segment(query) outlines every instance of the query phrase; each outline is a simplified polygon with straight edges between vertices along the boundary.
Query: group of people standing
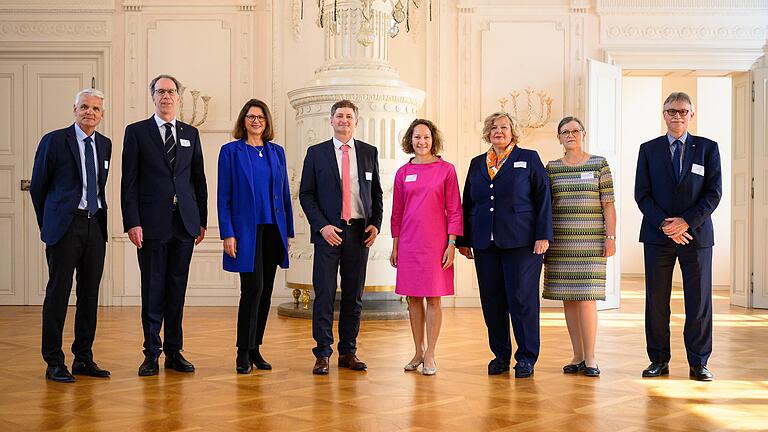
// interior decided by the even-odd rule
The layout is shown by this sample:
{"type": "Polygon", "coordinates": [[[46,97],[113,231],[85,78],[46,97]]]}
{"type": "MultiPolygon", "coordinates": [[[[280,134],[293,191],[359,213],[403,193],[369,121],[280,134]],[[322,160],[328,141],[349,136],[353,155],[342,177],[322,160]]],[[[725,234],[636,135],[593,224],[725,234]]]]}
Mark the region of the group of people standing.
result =
{"type": "MultiPolygon", "coordinates": [[[[475,263],[481,303],[493,359],[488,365],[488,375],[509,372],[512,355],[510,320],[516,342],[515,377],[531,377],[539,354],[539,279],[544,265],[544,298],[562,300],[574,355],[563,372],[600,375],[595,354],[597,318],[595,301],[605,299],[606,260],[616,252],[616,220],[611,173],[605,158],[584,152],[585,129],[580,119],[565,116],[556,129],[565,156],[544,166],[536,152],[517,146],[522,135],[517,120],[501,111],[486,117],[482,135],[491,148],[471,161],[461,196],[455,166],[439,157],[444,144],[439,130],[430,120],[414,119],[401,140],[402,151],[414,156],[396,172],[393,191],[391,265],[397,268],[396,293],[407,297],[415,353],[403,370],[437,374],[436,347],[442,320],[440,297],[454,294],[453,264],[456,250],[475,263]]],[[[137,371],[140,376],[158,375],[160,354],[165,353],[165,368],[192,373],[195,367],[183,356],[182,315],[192,248],[203,240],[207,225],[207,189],[198,130],[176,119],[180,83],[171,75],[159,75],[149,85],[156,110],[150,118],[127,126],[123,145],[121,198],[124,228],[137,250],[140,269],[145,358],[137,371]]],[[[111,141],[94,130],[103,116],[103,93],[90,88],[77,93],[74,107],[75,125],[44,135],[35,158],[31,192],[50,269],[44,306],[42,349],[48,380],[73,383],[75,374],[102,377],[111,375],[93,361],[97,300],[107,237],[105,188],[111,155],[111,141]],[[72,373],[66,367],[60,345],[73,272],[77,272],[77,308],[72,373]]],[[[706,365],[711,350],[711,214],[720,198],[720,169],[716,143],[687,133],[687,122],[693,114],[693,104],[685,93],[672,93],[663,106],[669,134],[642,145],[638,165],[636,198],[644,216],[641,234],[646,256],[646,333],[651,364],[642,376],[657,376],[669,373],[669,301],[673,263],[678,257],[683,267],[687,314],[685,332],[691,378],[712,380],[706,365]]],[[[328,375],[333,347],[334,300],[340,287],[338,366],[364,372],[368,367],[356,354],[368,253],[379,233],[384,211],[376,147],[354,138],[359,112],[353,101],[340,100],[331,107],[332,139],[307,148],[298,197],[311,228],[310,240],[314,244],[312,332],[315,341],[313,374],[328,375]]],[[[239,273],[241,294],[238,309],[235,364],[238,374],[272,367],[260,354],[277,266],[287,269],[294,228],[285,152],[274,140],[272,116],[266,103],[252,98],[241,109],[232,132],[235,140],[222,146],[219,156],[217,201],[224,270],[239,273]]]]}

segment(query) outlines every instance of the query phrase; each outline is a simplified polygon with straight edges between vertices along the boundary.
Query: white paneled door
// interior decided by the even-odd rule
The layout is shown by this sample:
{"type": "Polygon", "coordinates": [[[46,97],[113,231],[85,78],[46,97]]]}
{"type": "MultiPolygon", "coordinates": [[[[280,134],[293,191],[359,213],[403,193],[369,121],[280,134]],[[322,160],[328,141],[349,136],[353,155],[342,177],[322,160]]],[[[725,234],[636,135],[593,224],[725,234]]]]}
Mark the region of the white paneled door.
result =
{"type": "Polygon", "coordinates": [[[0,251],[0,304],[42,304],[47,280],[47,266],[45,261],[44,246],[41,242],[32,204],[28,192],[23,190],[22,181],[30,179],[35,152],[40,139],[45,132],[72,125],[74,97],[78,90],[91,86],[92,81],[97,75],[97,59],[47,59],[0,58],[0,238],[7,239],[0,251]]]}
{"type": "MultiPolygon", "coordinates": [[[[588,133],[586,150],[591,154],[600,155],[606,158],[614,173],[618,173],[623,169],[633,169],[630,167],[620,168],[621,118],[621,87],[622,79],[621,68],[590,59],[588,63],[587,109],[586,129],[588,133]]],[[[617,251],[615,256],[608,259],[606,289],[606,300],[598,303],[597,307],[601,310],[620,307],[620,285],[621,281],[620,262],[620,252],[623,239],[618,238],[617,243],[617,251]]],[[[620,191],[619,176],[614,174],[613,178],[616,200],[617,224],[621,224],[620,205],[620,199],[631,199],[631,197],[620,197],[620,191]]],[[[617,225],[617,233],[621,232],[617,225]]]]}
{"type": "Polygon", "coordinates": [[[764,56],[757,64],[758,66],[752,70],[753,86],[753,106],[752,127],[754,192],[753,207],[754,228],[753,241],[753,280],[752,307],[759,308],[768,308],[768,134],[766,130],[768,126],[768,56],[764,56]]]}
{"type": "Polygon", "coordinates": [[[750,294],[750,287],[752,267],[751,251],[752,245],[751,227],[752,222],[751,189],[751,146],[751,111],[752,107],[751,90],[751,76],[750,72],[732,74],[732,177],[731,181],[732,189],[731,216],[731,272],[730,303],[739,306],[748,307],[751,301],[750,294]]]}

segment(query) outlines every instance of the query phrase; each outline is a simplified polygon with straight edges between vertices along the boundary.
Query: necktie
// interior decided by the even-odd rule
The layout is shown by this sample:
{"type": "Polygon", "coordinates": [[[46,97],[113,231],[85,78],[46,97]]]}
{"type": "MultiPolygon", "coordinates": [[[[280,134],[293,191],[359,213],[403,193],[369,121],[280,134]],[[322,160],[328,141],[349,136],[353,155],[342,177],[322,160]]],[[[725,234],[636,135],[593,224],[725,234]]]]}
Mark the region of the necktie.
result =
{"type": "Polygon", "coordinates": [[[680,181],[681,173],[681,152],[682,142],[678,140],[673,141],[674,149],[672,159],[673,169],[675,176],[676,183],[680,181]]]}
{"type": "Polygon", "coordinates": [[[171,167],[174,168],[174,163],[176,155],[176,142],[173,136],[172,129],[173,125],[170,123],[165,123],[164,126],[166,128],[164,142],[164,149],[167,157],[168,157],[171,167]]]}
{"type": "Polygon", "coordinates": [[[350,146],[346,144],[341,145],[342,155],[342,219],[346,221],[350,221],[352,212],[351,205],[351,191],[350,168],[349,150],[350,146]]]}
{"type": "Polygon", "coordinates": [[[98,210],[97,191],[97,184],[94,152],[91,144],[93,140],[91,137],[87,137],[84,139],[85,147],[84,145],[85,163],[86,185],[86,208],[91,214],[95,214],[98,210]]]}

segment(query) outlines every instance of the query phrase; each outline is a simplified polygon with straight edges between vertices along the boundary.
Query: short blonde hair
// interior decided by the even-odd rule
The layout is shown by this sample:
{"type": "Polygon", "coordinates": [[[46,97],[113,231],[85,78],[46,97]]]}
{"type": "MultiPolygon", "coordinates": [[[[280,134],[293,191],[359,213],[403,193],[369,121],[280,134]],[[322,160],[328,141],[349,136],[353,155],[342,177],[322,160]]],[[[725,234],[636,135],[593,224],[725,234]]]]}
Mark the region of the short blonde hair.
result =
{"type": "Polygon", "coordinates": [[[522,136],[522,131],[519,122],[506,112],[498,111],[485,118],[482,134],[482,137],[485,142],[490,143],[490,133],[494,122],[498,119],[504,117],[509,119],[511,126],[512,139],[510,144],[517,144],[522,136]]]}

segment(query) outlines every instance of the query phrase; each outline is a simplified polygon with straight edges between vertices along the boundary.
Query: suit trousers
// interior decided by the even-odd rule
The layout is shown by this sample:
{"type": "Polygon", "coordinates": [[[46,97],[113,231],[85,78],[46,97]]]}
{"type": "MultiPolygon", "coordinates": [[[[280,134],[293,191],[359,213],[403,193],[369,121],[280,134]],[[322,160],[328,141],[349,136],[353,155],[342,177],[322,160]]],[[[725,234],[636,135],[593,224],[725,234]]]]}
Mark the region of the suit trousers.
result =
{"type": "Polygon", "coordinates": [[[313,337],[318,345],[312,350],[316,357],[328,357],[332,354],[334,306],[337,286],[337,273],[340,273],[341,297],[338,328],[339,334],[338,352],[343,355],[356,353],[356,339],[359,333],[363,290],[366,274],[366,269],[369,250],[364,244],[364,223],[360,221],[352,225],[343,225],[341,234],[342,242],[341,246],[331,246],[326,243],[314,243],[313,282],[315,295],[312,321],[313,337]]]}
{"type": "Polygon", "coordinates": [[[496,247],[493,243],[488,249],[474,249],[475,263],[484,318],[488,331],[489,345],[496,358],[509,363],[512,351],[509,327],[510,318],[517,346],[514,356],[517,362],[535,364],[539,354],[540,341],[539,310],[540,305],[539,286],[543,257],[532,252],[533,246],[504,249],[496,247]]]}
{"type": "Polygon", "coordinates": [[[46,255],[49,271],[49,278],[42,310],[42,356],[50,366],[63,365],[65,360],[62,348],[62,336],[75,270],[77,279],[76,293],[77,297],[74,336],[72,351],[77,361],[93,361],[92,347],[96,329],[99,286],[103,270],[105,255],[105,241],[98,218],[75,215],[65,234],[59,242],[46,248],[46,255]]]}
{"type": "Polygon", "coordinates": [[[257,226],[256,247],[253,272],[240,272],[241,292],[238,311],[237,330],[237,344],[238,350],[256,350],[262,343],[270,307],[276,270],[284,255],[283,243],[277,225],[273,224],[261,224],[257,226]]]}
{"type": "Polygon", "coordinates": [[[141,272],[142,322],[144,337],[144,353],[158,356],[162,351],[169,352],[181,351],[183,346],[182,317],[190,264],[194,246],[194,238],[186,231],[178,211],[173,211],[172,231],[165,239],[145,239],[142,248],[137,250],[139,266],[141,272]],[[165,342],[161,341],[160,334],[161,326],[164,330],[165,342]]]}
{"type": "Polygon", "coordinates": [[[669,362],[671,357],[670,342],[670,301],[675,260],[679,260],[682,273],[685,311],[684,338],[689,366],[706,365],[712,350],[712,247],[696,248],[686,245],[660,245],[644,243],[644,251],[646,290],[645,315],[645,327],[648,357],[653,362],[669,362]]]}

